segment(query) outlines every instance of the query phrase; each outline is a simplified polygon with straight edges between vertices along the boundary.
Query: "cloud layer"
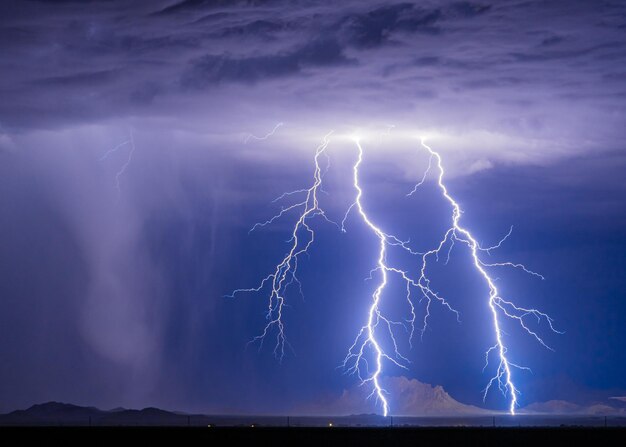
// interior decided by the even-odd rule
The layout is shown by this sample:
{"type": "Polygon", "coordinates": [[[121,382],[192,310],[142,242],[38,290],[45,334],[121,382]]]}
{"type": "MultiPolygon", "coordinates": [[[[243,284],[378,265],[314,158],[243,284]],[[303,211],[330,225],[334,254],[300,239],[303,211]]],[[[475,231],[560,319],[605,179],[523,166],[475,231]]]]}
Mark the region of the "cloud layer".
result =
{"type": "Polygon", "coordinates": [[[78,2],[8,2],[2,4],[3,19],[0,23],[3,53],[1,89],[0,124],[6,131],[37,127],[66,126],[79,122],[128,117],[163,117],[176,110],[177,119],[195,120],[203,116],[205,128],[224,133],[241,131],[239,124],[269,127],[288,118],[292,125],[320,134],[330,128],[393,124],[412,131],[428,129],[465,138],[468,151],[482,142],[471,135],[481,131],[505,142],[519,141],[513,150],[501,145],[496,160],[527,164],[531,159],[515,153],[541,144],[542,153],[535,152],[531,160],[542,162],[591,151],[616,149],[622,137],[619,124],[623,117],[625,46],[622,36],[623,4],[608,1],[592,5],[585,1],[475,3],[467,1],[377,3],[349,1],[336,6],[325,2],[91,2],[88,8],[78,2]]]}

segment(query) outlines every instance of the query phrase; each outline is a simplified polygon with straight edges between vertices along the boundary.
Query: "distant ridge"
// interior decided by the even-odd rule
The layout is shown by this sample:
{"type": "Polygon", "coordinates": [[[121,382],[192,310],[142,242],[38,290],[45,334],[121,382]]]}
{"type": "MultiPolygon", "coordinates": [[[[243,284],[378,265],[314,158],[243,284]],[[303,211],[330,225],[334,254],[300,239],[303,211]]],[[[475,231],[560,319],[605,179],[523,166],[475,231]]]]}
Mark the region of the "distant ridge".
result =
{"type": "MultiPolygon", "coordinates": [[[[150,407],[138,410],[118,407],[107,411],[90,406],[81,406],[58,402],[48,402],[0,415],[0,426],[173,426],[202,426],[206,427],[223,426],[285,426],[289,424],[293,426],[327,426],[332,421],[335,426],[385,426],[391,423],[390,419],[377,414],[354,412],[341,416],[252,416],[187,414],[150,407]]],[[[399,423],[409,423],[411,419],[430,418],[435,417],[439,425],[450,423],[466,423],[473,418],[479,419],[495,415],[495,413],[457,402],[446,393],[441,387],[407,381],[399,384],[405,385],[405,405],[399,409],[398,418],[399,423]]],[[[542,416],[583,417],[613,416],[626,418],[626,407],[617,407],[602,402],[585,406],[561,400],[553,400],[545,402],[531,404],[518,410],[520,417],[529,416],[534,418],[542,416]]]]}
{"type": "Polygon", "coordinates": [[[621,416],[626,416],[626,409],[617,407],[606,403],[597,403],[589,405],[581,405],[562,400],[552,400],[544,402],[534,403],[521,409],[520,412],[524,414],[551,415],[577,415],[600,416],[610,415],[621,416]]]}
{"type": "MultiPolygon", "coordinates": [[[[0,415],[0,425],[4,426],[21,425],[67,425],[71,426],[90,425],[108,425],[112,426],[125,425],[187,425],[191,416],[150,407],[138,410],[119,408],[107,411],[92,407],[86,407],[57,402],[49,402],[41,404],[36,404],[24,410],[17,410],[4,415],[0,415]]],[[[194,416],[198,418],[207,416],[194,416]]]]}

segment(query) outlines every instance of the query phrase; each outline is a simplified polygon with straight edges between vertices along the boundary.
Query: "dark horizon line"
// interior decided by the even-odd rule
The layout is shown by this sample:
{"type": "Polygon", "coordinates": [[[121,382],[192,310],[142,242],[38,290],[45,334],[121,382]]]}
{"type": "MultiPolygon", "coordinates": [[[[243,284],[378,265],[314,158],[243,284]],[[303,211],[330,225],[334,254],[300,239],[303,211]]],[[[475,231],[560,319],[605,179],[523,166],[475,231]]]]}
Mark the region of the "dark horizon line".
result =
{"type": "MultiPolygon", "coordinates": [[[[559,413],[537,412],[524,412],[511,415],[508,411],[484,409],[480,412],[466,412],[431,414],[393,414],[386,416],[376,413],[325,414],[317,413],[304,414],[300,413],[214,413],[192,412],[173,410],[152,406],[141,408],[128,408],[120,406],[109,409],[102,409],[96,406],[82,405],[54,400],[35,404],[23,409],[17,409],[4,413],[0,413],[0,417],[26,413],[44,407],[57,406],[56,410],[63,410],[62,407],[75,409],[96,411],[101,413],[112,414],[127,412],[145,412],[151,410],[155,410],[172,416],[191,417],[249,418],[326,418],[330,419],[353,418],[374,418],[386,420],[394,418],[442,419],[451,418],[491,418],[496,416],[513,418],[520,417],[593,417],[602,418],[607,416],[616,417],[626,417],[625,413],[597,414],[580,412],[559,413]]],[[[619,412],[619,407],[612,407],[619,412]]]]}

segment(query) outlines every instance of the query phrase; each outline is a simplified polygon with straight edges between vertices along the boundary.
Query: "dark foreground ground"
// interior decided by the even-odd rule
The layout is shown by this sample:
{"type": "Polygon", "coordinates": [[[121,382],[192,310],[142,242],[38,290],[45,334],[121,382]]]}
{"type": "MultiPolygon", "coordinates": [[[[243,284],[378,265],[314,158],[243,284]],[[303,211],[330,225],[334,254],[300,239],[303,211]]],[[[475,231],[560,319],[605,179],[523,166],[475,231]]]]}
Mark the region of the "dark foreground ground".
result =
{"type": "Polygon", "coordinates": [[[103,443],[123,442],[127,445],[134,440],[144,446],[162,442],[166,445],[200,445],[204,446],[221,445],[255,447],[286,445],[298,447],[305,445],[324,447],[334,445],[347,447],[352,446],[488,446],[509,447],[514,446],[535,447],[548,444],[555,446],[626,446],[626,429],[613,427],[604,428],[574,427],[529,428],[480,428],[476,427],[450,428],[435,427],[431,428],[358,428],[336,427],[301,428],[239,427],[172,427],[168,428],[146,427],[0,427],[0,436],[4,439],[16,439],[22,445],[29,442],[37,442],[41,445],[89,445],[94,442],[103,443]]]}

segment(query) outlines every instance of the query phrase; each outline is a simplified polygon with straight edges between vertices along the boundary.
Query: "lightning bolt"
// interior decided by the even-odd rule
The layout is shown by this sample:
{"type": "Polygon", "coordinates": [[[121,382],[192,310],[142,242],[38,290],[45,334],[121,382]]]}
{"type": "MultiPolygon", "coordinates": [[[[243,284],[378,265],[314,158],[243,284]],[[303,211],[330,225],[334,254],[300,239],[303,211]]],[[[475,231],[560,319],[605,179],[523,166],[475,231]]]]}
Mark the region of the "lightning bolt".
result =
{"type": "MultiPolygon", "coordinates": [[[[259,342],[259,350],[270,333],[276,333],[274,354],[281,362],[285,354],[286,337],[283,316],[287,290],[295,283],[302,295],[301,284],[297,276],[299,257],[308,251],[315,240],[315,233],[309,222],[317,216],[346,232],[346,223],[351,213],[356,214],[378,242],[378,254],[375,265],[370,272],[369,279],[378,278],[368,309],[366,322],[359,330],[342,363],[345,372],[357,375],[362,385],[371,384],[372,390],[368,398],[375,396],[385,416],[389,414],[388,392],[380,385],[384,365],[388,362],[407,370],[410,362],[399,350],[398,331],[404,331],[411,346],[417,318],[414,290],[418,292],[419,302],[425,301],[425,310],[420,331],[422,337],[426,331],[432,303],[437,302],[456,315],[459,322],[459,314],[448,301],[434,290],[427,272],[430,261],[433,257],[437,260],[445,249],[447,264],[456,242],[469,247],[473,266],[489,287],[488,303],[493,321],[495,344],[485,352],[485,370],[494,351],[500,359],[494,375],[489,381],[483,393],[483,399],[495,383],[504,395],[509,397],[509,412],[514,415],[519,392],[513,381],[512,368],[529,370],[508,360],[500,318],[506,317],[517,321],[523,329],[545,347],[550,348],[537,333],[526,324],[527,317],[533,317],[539,322],[546,321],[552,331],[559,333],[554,327],[552,318],[537,309],[520,307],[500,296],[494,280],[487,271],[494,267],[514,267],[543,279],[541,275],[528,269],[522,264],[507,262],[485,262],[480,256],[498,248],[511,235],[513,227],[495,246],[482,247],[467,228],[460,225],[462,210],[449,193],[443,179],[445,173],[441,156],[421,139],[421,144],[430,154],[428,166],[421,179],[407,196],[412,196],[426,180],[434,165],[438,172],[437,184],[443,196],[452,207],[451,225],[435,247],[422,253],[412,249],[409,240],[402,240],[375,224],[366,211],[363,201],[364,191],[360,183],[360,170],[364,156],[364,150],[358,138],[354,139],[358,154],[352,170],[352,181],[355,192],[355,199],[347,210],[340,225],[329,219],[319,203],[319,194],[322,190],[322,180],[330,165],[327,150],[331,131],[315,151],[313,177],[311,186],[282,194],[272,202],[279,202],[292,197],[301,197],[292,204],[281,207],[280,211],[268,220],[254,224],[250,232],[271,224],[292,212],[298,211],[297,218],[291,232],[288,251],[274,268],[256,287],[237,289],[227,296],[232,298],[241,293],[258,293],[269,288],[268,305],[266,315],[267,323],[261,333],[253,338],[249,343],[259,342]],[[409,310],[409,317],[399,322],[390,318],[381,309],[387,286],[394,278],[402,282],[406,290],[405,300],[409,310]],[[419,272],[415,275],[389,262],[387,257],[389,250],[402,250],[418,260],[419,272]]],[[[281,123],[269,134],[255,139],[265,139],[275,132],[281,123]]]]}
{"type": "Polygon", "coordinates": [[[99,156],[98,161],[102,161],[106,160],[109,156],[118,151],[123,147],[131,143],[130,139],[124,141],[120,143],[116,146],[110,149],[106,152],[100,157],[99,156]]]}
{"type": "Polygon", "coordinates": [[[126,160],[117,172],[115,178],[116,190],[118,191],[118,195],[121,194],[121,184],[120,186],[121,177],[125,172],[130,164],[136,148],[135,146],[133,133],[131,128],[130,134],[130,138],[122,142],[105,153],[97,160],[101,161],[101,162],[105,160],[111,155],[126,146],[130,147],[126,160]]]}
{"type": "Polygon", "coordinates": [[[483,401],[492,386],[496,384],[504,396],[509,395],[509,412],[514,416],[519,392],[513,381],[512,368],[528,370],[529,368],[512,363],[507,356],[508,349],[505,345],[500,320],[501,316],[516,320],[525,331],[532,336],[544,347],[551,349],[538,334],[526,325],[525,318],[532,316],[539,322],[546,321],[553,332],[561,333],[554,328],[552,318],[537,309],[520,307],[501,297],[493,279],[488,273],[487,268],[507,266],[521,269],[525,272],[543,279],[541,275],[528,269],[522,264],[509,262],[489,263],[482,260],[480,255],[484,252],[488,253],[495,248],[499,248],[512,232],[512,227],[508,234],[497,244],[491,247],[481,247],[471,232],[460,224],[462,212],[460,206],[449,193],[443,179],[445,173],[440,154],[427,145],[422,137],[420,145],[430,153],[428,166],[422,178],[407,196],[413,195],[424,182],[434,163],[438,172],[437,177],[437,184],[444,198],[448,201],[452,208],[452,220],[451,225],[436,248],[423,254],[422,259],[421,279],[428,284],[430,283],[426,274],[428,259],[434,256],[438,259],[441,250],[449,243],[448,260],[455,241],[466,245],[470,250],[473,266],[482,277],[488,286],[489,290],[488,304],[491,312],[496,343],[485,352],[485,369],[488,365],[490,354],[495,351],[499,359],[495,374],[489,381],[484,391],[483,401]]]}
{"type": "Polygon", "coordinates": [[[321,190],[323,176],[329,167],[329,160],[326,150],[329,143],[331,132],[324,137],[322,142],[316,149],[314,160],[313,184],[308,188],[287,192],[276,198],[273,202],[277,202],[292,196],[302,196],[302,200],[288,206],[283,206],[278,213],[266,221],[257,223],[251,228],[250,232],[270,224],[292,211],[301,210],[292,230],[291,236],[288,241],[291,245],[288,251],[270,274],[263,278],[259,285],[255,287],[235,290],[227,297],[234,298],[237,294],[247,292],[259,292],[269,286],[270,290],[266,317],[268,321],[262,333],[253,338],[249,343],[259,342],[261,348],[266,337],[275,329],[276,335],[276,341],[274,349],[274,354],[281,362],[285,354],[285,347],[287,343],[283,319],[283,312],[285,304],[285,294],[290,286],[297,284],[302,294],[301,284],[297,276],[299,257],[308,251],[315,239],[315,233],[309,224],[310,220],[318,216],[335,225],[338,225],[328,218],[319,203],[318,194],[321,190]],[[325,167],[320,163],[323,156],[326,162],[325,167]]]}
{"type": "Polygon", "coordinates": [[[382,387],[380,383],[384,359],[406,370],[410,361],[399,352],[398,345],[394,328],[403,328],[409,332],[409,344],[413,337],[416,316],[415,307],[412,301],[412,290],[418,289],[427,303],[428,310],[433,299],[438,301],[449,310],[456,314],[458,320],[458,312],[452,308],[448,302],[431,290],[422,268],[421,277],[415,280],[410,277],[407,271],[390,265],[387,260],[387,250],[391,247],[398,247],[412,255],[422,255],[409,247],[408,243],[386,232],[374,224],[366,212],[362,202],[363,192],[359,182],[359,169],[363,160],[363,147],[357,138],[355,142],[358,150],[358,158],[353,167],[353,185],[356,191],[356,199],[347,211],[342,222],[342,230],[345,231],[345,222],[352,209],[356,208],[358,215],[378,240],[379,248],[376,266],[370,273],[370,277],[376,272],[380,272],[380,279],[373,293],[366,323],[360,329],[343,362],[343,366],[349,372],[357,375],[362,384],[372,383],[372,391],[369,397],[375,396],[382,406],[383,415],[387,416],[389,412],[389,404],[386,397],[387,392],[382,387]],[[392,320],[385,316],[381,310],[381,301],[390,275],[395,275],[405,282],[406,290],[406,298],[410,311],[410,318],[402,322],[392,320]],[[382,346],[380,332],[386,332],[393,346],[393,355],[388,354],[382,346]],[[374,370],[370,371],[367,350],[372,352],[375,362],[374,370]],[[379,325],[384,329],[378,332],[379,325]]]}
{"type": "Polygon", "coordinates": [[[280,122],[275,125],[275,126],[270,132],[263,136],[259,137],[249,133],[244,140],[244,144],[246,144],[252,139],[261,141],[264,140],[268,139],[270,137],[275,134],[275,133],[280,127],[284,125],[284,122],[280,122]]]}

